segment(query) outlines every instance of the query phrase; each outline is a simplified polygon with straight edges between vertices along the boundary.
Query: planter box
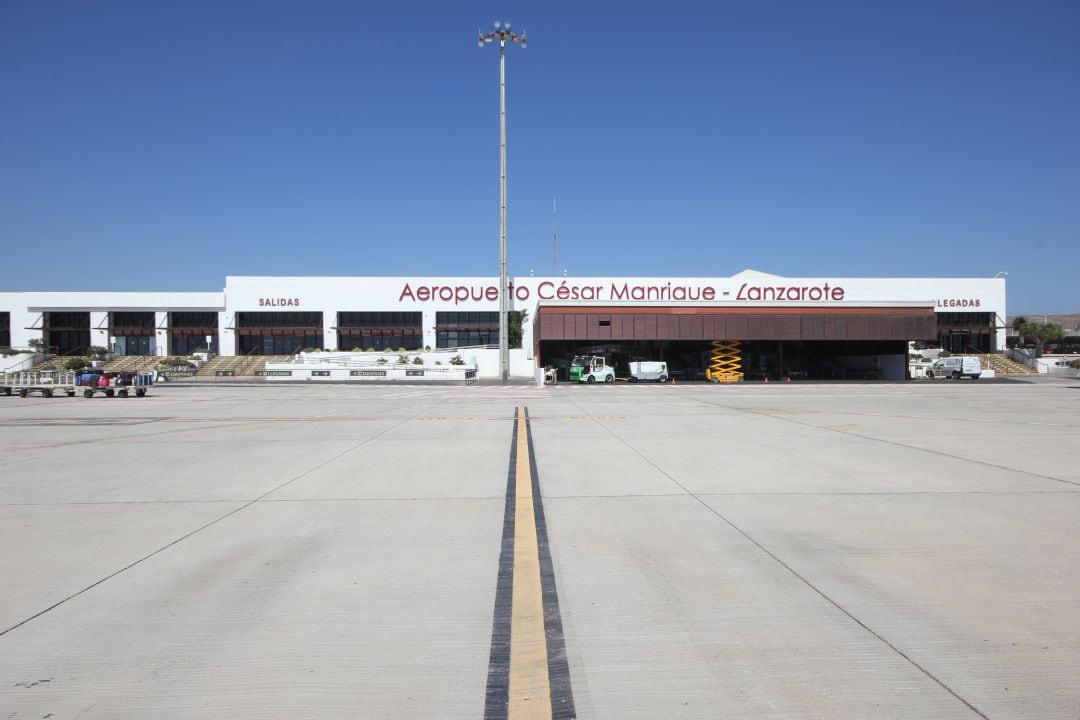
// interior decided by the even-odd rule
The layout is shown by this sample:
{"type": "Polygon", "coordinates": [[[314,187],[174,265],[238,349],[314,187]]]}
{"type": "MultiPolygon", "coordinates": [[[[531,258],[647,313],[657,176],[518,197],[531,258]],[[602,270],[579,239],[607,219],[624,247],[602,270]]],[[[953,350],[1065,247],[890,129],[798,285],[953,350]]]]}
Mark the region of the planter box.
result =
{"type": "Polygon", "coordinates": [[[277,381],[374,383],[394,381],[423,382],[463,382],[476,378],[476,368],[468,365],[431,365],[419,366],[411,364],[398,364],[351,366],[310,363],[267,363],[266,370],[262,374],[266,381],[271,382],[277,381]]]}

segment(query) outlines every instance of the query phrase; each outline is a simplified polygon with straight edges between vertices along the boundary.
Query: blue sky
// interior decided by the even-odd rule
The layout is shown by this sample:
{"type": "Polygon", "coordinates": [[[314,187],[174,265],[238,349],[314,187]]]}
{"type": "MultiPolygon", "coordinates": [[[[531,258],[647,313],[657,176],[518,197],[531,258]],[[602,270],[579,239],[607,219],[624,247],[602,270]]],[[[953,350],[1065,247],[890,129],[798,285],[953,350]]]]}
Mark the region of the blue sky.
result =
{"type": "Polygon", "coordinates": [[[1007,270],[1010,314],[1080,311],[1080,3],[1069,1],[915,0],[908,2],[418,2],[98,2],[0,2],[0,235],[5,271],[0,290],[221,290],[226,275],[498,275],[498,50],[476,47],[476,32],[504,19],[528,34],[528,48],[508,47],[509,257],[511,274],[552,273],[552,200],[558,203],[558,272],[576,276],[729,276],[748,267],[798,277],[988,277],[1007,270]]]}

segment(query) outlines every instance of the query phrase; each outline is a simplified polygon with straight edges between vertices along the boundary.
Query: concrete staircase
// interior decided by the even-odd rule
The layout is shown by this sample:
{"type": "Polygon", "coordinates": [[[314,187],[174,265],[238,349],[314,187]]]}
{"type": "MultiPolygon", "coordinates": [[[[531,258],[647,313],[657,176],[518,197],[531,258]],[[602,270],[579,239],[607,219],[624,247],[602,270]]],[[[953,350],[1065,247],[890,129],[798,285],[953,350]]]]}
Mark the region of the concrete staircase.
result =
{"type": "Polygon", "coordinates": [[[199,376],[208,376],[212,377],[222,373],[233,375],[238,375],[242,374],[243,364],[248,358],[241,356],[218,356],[211,359],[200,367],[196,373],[199,376]]]}
{"type": "Polygon", "coordinates": [[[981,355],[984,366],[994,370],[996,375],[1038,375],[1037,371],[1023,363],[1019,362],[999,353],[981,355]]]}
{"type": "Polygon", "coordinates": [[[61,356],[55,356],[35,366],[33,371],[59,371],[65,369],[64,362],[69,358],[61,356]]]}
{"type": "MultiPolygon", "coordinates": [[[[85,356],[75,355],[67,356],[54,356],[44,362],[40,363],[33,368],[34,371],[66,371],[65,363],[72,358],[79,358],[86,359],[85,356]]],[[[86,365],[89,366],[89,360],[86,365]]]]}
{"type": "Polygon", "coordinates": [[[188,356],[120,356],[114,358],[105,364],[103,368],[106,372],[146,372],[154,369],[162,362],[168,367],[184,366],[184,362],[189,362],[188,356]]]}
{"type": "Polygon", "coordinates": [[[142,372],[147,371],[153,368],[159,358],[154,356],[119,356],[105,363],[102,369],[107,372],[142,372]]]}
{"type": "Polygon", "coordinates": [[[216,376],[220,373],[225,373],[234,376],[253,376],[264,371],[267,362],[290,362],[294,357],[290,355],[251,355],[249,356],[218,356],[205,363],[198,371],[198,376],[216,376]]]}

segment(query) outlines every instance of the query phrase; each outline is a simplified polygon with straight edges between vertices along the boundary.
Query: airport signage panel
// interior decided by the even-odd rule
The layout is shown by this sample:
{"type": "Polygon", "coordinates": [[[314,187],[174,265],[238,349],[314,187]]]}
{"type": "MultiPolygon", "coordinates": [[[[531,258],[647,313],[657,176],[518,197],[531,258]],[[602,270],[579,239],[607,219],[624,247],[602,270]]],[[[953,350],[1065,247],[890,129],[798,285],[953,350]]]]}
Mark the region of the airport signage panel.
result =
{"type": "MultiPolygon", "coordinates": [[[[511,307],[519,309],[540,303],[644,305],[648,304],[746,306],[856,306],[899,303],[932,305],[940,312],[996,312],[1002,315],[1005,308],[1005,279],[997,278],[799,278],[743,273],[730,277],[509,277],[508,285],[511,307]]],[[[387,311],[399,308],[414,308],[428,311],[497,309],[500,295],[497,276],[447,277],[416,276],[412,277],[230,277],[225,296],[230,310],[338,312],[345,309],[360,311],[387,311]]]]}
{"type": "MultiPolygon", "coordinates": [[[[766,282],[745,282],[730,286],[680,281],[655,282],[642,284],[618,280],[600,284],[545,280],[532,287],[526,284],[508,283],[508,291],[514,300],[523,302],[535,299],[543,301],[630,302],[712,302],[719,301],[816,302],[842,302],[846,293],[843,286],[822,282],[811,284],[792,284],[786,281],[766,282]]],[[[440,302],[457,304],[499,300],[498,287],[493,285],[416,285],[405,282],[398,297],[399,302],[440,302]]]]}

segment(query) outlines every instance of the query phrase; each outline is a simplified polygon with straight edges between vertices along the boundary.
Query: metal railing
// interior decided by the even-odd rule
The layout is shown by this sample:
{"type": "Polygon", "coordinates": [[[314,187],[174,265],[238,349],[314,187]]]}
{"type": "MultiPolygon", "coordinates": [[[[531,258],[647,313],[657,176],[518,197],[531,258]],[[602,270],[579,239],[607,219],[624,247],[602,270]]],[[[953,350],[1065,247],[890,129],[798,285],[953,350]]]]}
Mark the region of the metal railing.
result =
{"type": "Polygon", "coordinates": [[[5,373],[12,372],[21,370],[25,370],[27,366],[34,367],[44,360],[44,354],[36,352],[19,353],[31,356],[7,366],[1,371],[5,373]]]}

